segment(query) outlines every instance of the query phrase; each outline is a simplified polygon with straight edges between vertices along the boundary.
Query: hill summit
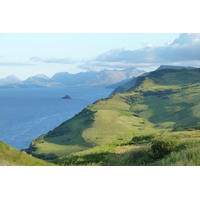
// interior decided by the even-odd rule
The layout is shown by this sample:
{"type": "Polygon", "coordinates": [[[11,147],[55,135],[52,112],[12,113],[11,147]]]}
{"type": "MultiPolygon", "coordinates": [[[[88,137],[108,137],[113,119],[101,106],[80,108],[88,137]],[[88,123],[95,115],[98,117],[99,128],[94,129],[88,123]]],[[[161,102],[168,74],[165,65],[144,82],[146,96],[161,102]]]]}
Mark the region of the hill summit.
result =
{"type": "Polygon", "coordinates": [[[182,66],[168,65],[162,65],[156,70],[170,69],[178,69],[176,70],[183,69],[194,69],[194,67],[187,66],[189,67],[182,66]]]}

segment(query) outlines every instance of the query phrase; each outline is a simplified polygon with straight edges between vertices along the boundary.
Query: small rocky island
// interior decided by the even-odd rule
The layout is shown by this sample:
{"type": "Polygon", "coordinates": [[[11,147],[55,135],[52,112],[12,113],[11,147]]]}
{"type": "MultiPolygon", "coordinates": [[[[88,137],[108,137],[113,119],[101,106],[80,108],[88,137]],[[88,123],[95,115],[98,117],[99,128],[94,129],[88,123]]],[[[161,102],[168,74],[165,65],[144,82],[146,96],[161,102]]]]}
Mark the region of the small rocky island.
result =
{"type": "Polygon", "coordinates": [[[68,95],[64,95],[66,96],[62,97],[62,99],[70,99],[72,98],[68,95]]]}

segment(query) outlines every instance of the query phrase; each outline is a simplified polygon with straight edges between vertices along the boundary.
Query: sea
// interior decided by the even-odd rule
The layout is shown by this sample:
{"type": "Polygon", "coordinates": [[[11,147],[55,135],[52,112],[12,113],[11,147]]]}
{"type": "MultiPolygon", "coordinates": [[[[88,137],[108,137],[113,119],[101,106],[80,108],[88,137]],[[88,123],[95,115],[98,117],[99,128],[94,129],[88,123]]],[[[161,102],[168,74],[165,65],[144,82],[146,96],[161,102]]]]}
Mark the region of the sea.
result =
{"type": "Polygon", "coordinates": [[[42,134],[45,134],[59,125],[63,122],[71,118],[76,114],[83,110],[84,108],[93,103],[98,99],[105,98],[109,96],[113,90],[111,89],[106,89],[99,87],[67,87],[63,88],[20,88],[4,89],[0,89],[0,140],[19,150],[23,149],[28,148],[32,140],[35,139],[42,134]],[[66,95],[70,95],[71,99],[63,99],[61,98],[66,95]]]}

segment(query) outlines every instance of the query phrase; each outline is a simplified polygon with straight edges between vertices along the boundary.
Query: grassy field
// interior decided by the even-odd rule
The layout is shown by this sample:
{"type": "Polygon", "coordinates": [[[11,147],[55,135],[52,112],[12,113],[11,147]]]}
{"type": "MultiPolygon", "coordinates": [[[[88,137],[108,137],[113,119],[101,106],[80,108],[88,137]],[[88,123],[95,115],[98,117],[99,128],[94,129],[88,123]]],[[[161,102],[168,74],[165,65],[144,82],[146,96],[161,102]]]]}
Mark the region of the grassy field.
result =
{"type": "MultiPolygon", "coordinates": [[[[35,155],[43,153],[48,154],[53,153],[59,157],[54,163],[64,165],[157,165],[162,165],[159,161],[151,157],[152,142],[158,138],[153,136],[175,138],[179,144],[185,138],[181,135],[193,134],[193,132],[181,133],[172,132],[173,129],[193,127],[198,127],[200,118],[200,84],[198,81],[200,74],[199,70],[194,70],[164,70],[152,72],[147,76],[140,77],[136,82],[136,87],[134,87],[126,93],[112,95],[106,99],[102,99],[89,106],[71,119],[61,124],[61,125],[42,137],[33,141],[32,146],[35,155]],[[133,137],[141,141],[137,142],[133,141],[133,137]],[[178,138],[177,134],[182,137],[178,138]]],[[[179,164],[184,162],[178,161],[178,157],[183,158],[183,153],[190,150],[179,149],[179,151],[172,151],[172,153],[177,159],[174,165],[179,164]]],[[[162,162],[165,165],[171,165],[170,158],[166,157],[162,162]]],[[[190,149],[191,153],[198,154],[198,150],[190,149]]],[[[193,139],[197,141],[199,140],[196,136],[193,139]]],[[[189,141],[191,141],[189,137],[185,137],[189,141]]],[[[199,162],[193,162],[194,165],[199,162]]],[[[199,131],[194,134],[199,134],[199,131]]],[[[198,144],[198,141],[193,143],[198,144]]],[[[188,163],[192,163],[190,160],[188,163]]]]}
{"type": "MultiPolygon", "coordinates": [[[[77,165],[84,166],[193,166],[200,165],[200,131],[183,131],[181,132],[169,132],[164,135],[160,134],[155,138],[152,137],[149,141],[141,140],[140,142],[133,144],[111,145],[104,145],[100,146],[87,150],[75,153],[73,153],[70,155],[58,158],[53,162],[58,165],[77,166],[77,165]],[[168,153],[164,152],[159,158],[152,150],[153,142],[161,140],[164,144],[165,141],[176,141],[174,146],[168,153]]],[[[162,152],[162,149],[159,149],[159,152],[162,152]]],[[[169,145],[171,143],[165,143],[169,145]]]]}

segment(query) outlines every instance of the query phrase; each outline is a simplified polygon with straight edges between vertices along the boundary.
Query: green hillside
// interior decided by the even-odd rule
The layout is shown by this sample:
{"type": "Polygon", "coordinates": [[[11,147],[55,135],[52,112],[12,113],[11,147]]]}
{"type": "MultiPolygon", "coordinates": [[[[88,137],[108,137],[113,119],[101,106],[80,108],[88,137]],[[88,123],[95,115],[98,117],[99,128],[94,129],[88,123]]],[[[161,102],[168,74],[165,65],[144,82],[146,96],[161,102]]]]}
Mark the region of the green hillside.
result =
{"type": "Polygon", "coordinates": [[[128,82],[115,88],[113,92],[111,93],[113,94],[120,93],[124,93],[128,91],[128,90],[134,86],[137,79],[137,77],[132,78],[129,82],[128,82]]]}
{"type": "MultiPolygon", "coordinates": [[[[135,86],[125,93],[112,95],[106,99],[102,99],[87,107],[81,112],[71,119],[63,123],[58,127],[46,134],[41,136],[32,142],[31,147],[34,156],[39,157],[43,154],[47,155],[53,153],[60,157],[54,161],[56,164],[63,165],[161,165],[160,161],[163,159],[170,159],[165,157],[173,154],[186,153],[190,150],[195,152],[196,157],[200,156],[195,149],[198,149],[199,134],[198,130],[200,126],[199,122],[200,116],[200,69],[182,69],[178,70],[172,69],[166,69],[155,71],[145,76],[138,77],[136,81],[135,86]],[[167,146],[165,150],[158,150],[160,145],[163,147],[167,146]],[[173,132],[181,129],[184,132],[173,132]],[[165,152],[161,155],[157,152],[165,152]],[[185,145],[187,147],[181,148],[185,145]]],[[[186,161],[182,163],[178,159],[172,165],[179,165],[180,163],[185,165],[198,165],[198,162],[193,162],[184,154],[186,161]]],[[[171,161],[167,161],[162,165],[170,165],[171,161]]]]}
{"type": "Polygon", "coordinates": [[[13,148],[10,146],[1,141],[0,142],[0,166],[53,166],[54,164],[49,163],[43,160],[38,159],[31,156],[22,151],[16,150],[18,149],[13,148]]]}

